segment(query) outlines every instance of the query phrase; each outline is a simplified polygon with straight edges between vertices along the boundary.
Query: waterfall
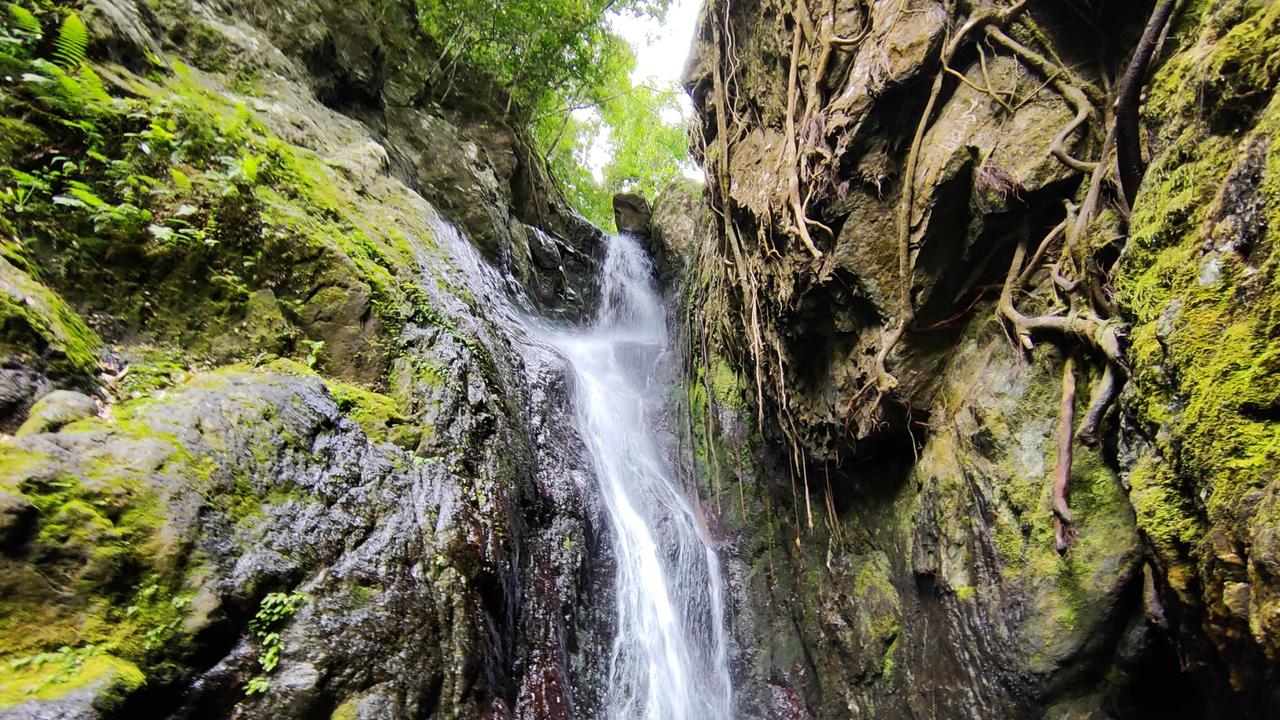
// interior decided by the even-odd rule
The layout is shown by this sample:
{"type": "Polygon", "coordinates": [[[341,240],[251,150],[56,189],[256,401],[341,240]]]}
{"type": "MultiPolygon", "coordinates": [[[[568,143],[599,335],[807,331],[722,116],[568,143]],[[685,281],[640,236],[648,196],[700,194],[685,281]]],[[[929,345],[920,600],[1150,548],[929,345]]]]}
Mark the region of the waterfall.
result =
{"type": "Polygon", "coordinates": [[[437,222],[437,232],[463,274],[486,294],[488,313],[509,330],[532,366],[546,361],[542,354],[553,350],[567,362],[573,376],[573,422],[588,451],[611,528],[616,560],[616,633],[611,652],[604,716],[610,720],[729,720],[733,714],[727,658],[723,577],[702,516],[680,485],[660,433],[674,378],[662,371],[662,356],[669,351],[665,307],[654,283],[652,262],[636,240],[624,235],[610,237],[600,275],[600,305],[593,324],[570,328],[540,319],[512,281],[487,264],[451,224],[437,222]]]}
{"type": "Polygon", "coordinates": [[[671,379],[662,377],[659,358],[669,350],[664,305],[654,285],[651,261],[635,240],[625,235],[610,238],[600,280],[601,303],[593,325],[574,331],[559,331],[546,338],[569,361],[575,376],[575,423],[589,451],[613,532],[617,560],[616,577],[617,634],[612,647],[606,716],[616,720],[727,720],[732,714],[722,578],[717,558],[699,513],[677,480],[658,433],[671,379]]]}

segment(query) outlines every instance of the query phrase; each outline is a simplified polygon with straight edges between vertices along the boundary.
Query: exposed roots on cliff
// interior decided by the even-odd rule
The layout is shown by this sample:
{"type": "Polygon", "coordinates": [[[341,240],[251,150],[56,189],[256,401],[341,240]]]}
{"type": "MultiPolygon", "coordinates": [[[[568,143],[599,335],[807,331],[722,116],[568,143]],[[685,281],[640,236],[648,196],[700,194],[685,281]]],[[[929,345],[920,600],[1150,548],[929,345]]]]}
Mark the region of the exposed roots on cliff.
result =
{"type": "Polygon", "coordinates": [[[1068,356],[1064,364],[1057,449],[1058,453],[1055,469],[1052,492],[1052,505],[1054,513],[1055,540],[1057,549],[1060,553],[1067,551],[1073,533],[1072,529],[1073,517],[1069,507],[1069,493],[1073,451],[1074,406],[1076,395],[1076,381],[1073,356],[1068,356]]]}
{"type": "MultiPolygon", "coordinates": [[[[928,53],[928,93],[903,107],[920,107],[905,148],[893,218],[898,283],[889,302],[891,318],[860,387],[845,407],[846,422],[855,412],[875,426],[886,402],[904,403],[889,359],[910,329],[916,328],[916,265],[926,227],[917,227],[926,139],[938,120],[948,96],[960,85],[986,96],[1011,118],[1050,87],[1071,112],[1047,143],[1046,152],[1080,181],[1078,201],[1065,201],[1061,218],[1035,247],[1031,245],[1032,216],[1042,216],[1043,198],[1021,198],[1021,186],[998,167],[978,169],[984,190],[1023,202],[1015,252],[1002,286],[985,287],[979,295],[1000,290],[997,313],[1016,345],[1030,351],[1042,337],[1061,344],[1072,360],[1069,392],[1074,402],[1076,373],[1096,376],[1087,410],[1070,437],[1086,444],[1096,444],[1127,373],[1123,357],[1124,328],[1111,306],[1107,273],[1119,236],[1101,244],[1091,237],[1104,214],[1113,212],[1123,227],[1142,166],[1134,134],[1141,90],[1177,0],[1160,0],[1119,83],[1104,69],[1094,81],[1060,58],[1028,11],[1030,0],[1006,0],[1003,5],[976,7],[928,53]],[[1032,92],[996,85],[991,55],[1036,77],[1032,92]],[[1049,306],[1026,314],[1018,308],[1025,290],[1035,287],[1049,306]]],[[[713,66],[710,72],[715,139],[706,143],[711,203],[718,218],[721,255],[707,263],[733,281],[722,283],[741,330],[743,360],[753,376],[757,420],[764,426],[766,394],[778,416],[772,424],[786,442],[793,475],[805,480],[804,440],[787,388],[787,363],[794,360],[776,324],[796,311],[795,300],[814,279],[829,279],[838,261],[832,251],[837,234],[821,221],[823,211],[848,192],[841,165],[843,127],[833,117],[849,103],[827,76],[845,52],[873,35],[889,33],[902,17],[915,12],[905,0],[883,28],[867,10],[837,32],[837,17],[811,13],[807,3],[799,0],[783,18],[786,75],[781,147],[774,145],[772,157],[755,146],[749,158],[779,180],[776,190],[734,197],[730,155],[763,120],[759,101],[741,95],[734,79],[730,0],[716,0],[708,10],[713,66]],[[744,205],[755,218],[747,230],[738,225],[744,205]],[[777,273],[773,263],[790,262],[798,274],[777,273]]],[[[1070,535],[1066,482],[1071,470],[1071,452],[1063,452],[1055,481],[1056,514],[1064,526],[1060,540],[1070,535]]],[[[792,491],[796,505],[804,499],[806,524],[813,527],[808,482],[792,491]]],[[[895,172],[891,169],[871,181],[877,186],[895,172]]],[[[949,16],[961,11],[946,2],[949,16]]],[[[966,293],[979,278],[965,282],[966,293]]],[[[947,328],[951,320],[929,326],[947,328]]]]}
{"type": "Polygon", "coordinates": [[[945,43],[940,59],[942,68],[935,75],[929,96],[914,135],[903,174],[903,192],[899,202],[897,222],[899,279],[900,283],[899,302],[899,321],[892,333],[887,337],[875,359],[875,386],[881,395],[896,388],[899,382],[887,369],[887,358],[915,319],[915,309],[912,295],[913,271],[911,254],[912,234],[911,216],[915,198],[914,181],[924,137],[943,89],[949,66],[957,53],[966,43],[973,32],[986,26],[1008,23],[1025,7],[1027,0],[1020,0],[1005,9],[986,9],[974,15],[945,43]]]}

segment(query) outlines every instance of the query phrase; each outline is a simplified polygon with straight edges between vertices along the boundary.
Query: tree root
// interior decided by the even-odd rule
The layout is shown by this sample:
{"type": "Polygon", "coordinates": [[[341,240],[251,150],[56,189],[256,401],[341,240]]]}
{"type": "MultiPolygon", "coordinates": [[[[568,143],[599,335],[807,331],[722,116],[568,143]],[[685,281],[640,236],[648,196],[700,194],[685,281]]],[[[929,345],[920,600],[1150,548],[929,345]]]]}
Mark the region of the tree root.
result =
{"type": "Polygon", "coordinates": [[[997,27],[986,27],[986,34],[993,40],[1008,49],[1046,77],[1051,85],[1077,110],[1073,119],[1051,142],[1051,154],[1069,168],[1085,174],[1092,173],[1097,164],[1079,160],[1070,155],[1066,148],[1067,140],[1071,137],[1093,117],[1097,116],[1097,111],[1079,82],[1074,80],[1066,69],[1015,40],[997,27]]]}
{"type": "Polygon", "coordinates": [[[1153,11],[1131,60],[1119,84],[1115,106],[1116,122],[1116,146],[1119,175],[1122,193],[1130,208],[1134,201],[1145,170],[1141,152],[1140,109],[1141,91],[1145,84],[1148,67],[1172,14],[1176,0],[1162,0],[1153,11]]]}
{"type": "MultiPolygon", "coordinates": [[[[1058,463],[1055,471],[1053,489],[1053,505],[1055,517],[1055,537],[1059,552],[1064,552],[1070,544],[1072,518],[1067,501],[1072,460],[1072,441],[1077,439],[1086,444],[1096,444],[1101,422],[1115,400],[1123,374],[1122,334],[1118,324],[1101,319],[1091,311],[1071,311],[1067,316],[1055,315],[1027,316],[1018,311],[1014,303],[1014,293],[1027,272],[1023,267],[1029,244],[1029,221],[1024,220],[1019,230],[1014,255],[998,304],[999,315],[1009,324],[1020,344],[1027,350],[1034,350],[1033,333],[1051,332],[1075,341],[1101,355],[1104,363],[1102,377],[1093,390],[1088,411],[1078,431],[1073,432],[1076,385],[1073,357],[1069,356],[1064,369],[1063,394],[1058,449],[1058,463]]],[[[1063,290],[1069,295],[1075,292],[1078,281],[1067,281],[1054,266],[1055,283],[1067,283],[1063,290]]],[[[1049,235],[1060,233],[1066,221],[1049,235]]]]}
{"type": "Polygon", "coordinates": [[[1066,232],[1070,218],[1064,220],[1051,231],[1044,239],[1030,260],[1015,281],[1015,289],[1024,287],[1038,268],[1039,264],[1053,243],[1066,232]]]}
{"type": "Polygon", "coordinates": [[[1076,395],[1076,380],[1073,356],[1068,356],[1064,364],[1058,435],[1058,455],[1053,478],[1052,495],[1052,503],[1055,525],[1055,539],[1058,552],[1065,552],[1071,543],[1073,516],[1069,508],[1070,477],[1073,459],[1073,448],[1074,406],[1076,395]]]}
{"type": "Polygon", "coordinates": [[[940,59],[942,69],[936,73],[926,106],[917,125],[902,178],[903,183],[897,218],[899,275],[901,286],[899,294],[899,322],[884,342],[875,359],[874,384],[882,395],[896,388],[899,382],[887,369],[887,358],[914,320],[915,310],[912,295],[913,274],[911,258],[912,214],[915,199],[914,195],[915,177],[923,139],[942,91],[947,74],[945,70],[971,34],[981,28],[1008,23],[1023,10],[1028,0],[1019,0],[1007,8],[1001,9],[988,8],[977,13],[962,25],[945,44],[940,59]]]}
{"type": "Polygon", "coordinates": [[[823,255],[814,243],[807,227],[809,222],[800,195],[800,182],[798,162],[798,145],[795,126],[795,117],[798,90],[797,83],[799,56],[802,43],[802,24],[797,22],[794,29],[789,76],[788,105],[786,119],[786,158],[788,178],[788,197],[794,217],[795,229],[805,247],[815,259],[821,259],[823,255]]]}
{"type": "Polygon", "coordinates": [[[1042,332],[1054,332],[1079,341],[1101,354],[1108,363],[1123,367],[1123,353],[1121,345],[1121,332],[1117,324],[1100,318],[1090,311],[1075,311],[1065,316],[1057,315],[1027,316],[1018,311],[1013,302],[1013,293],[1027,253],[1029,229],[1028,224],[1025,220],[1019,231],[1019,237],[1012,264],[999,300],[998,312],[1012,327],[1019,342],[1028,350],[1034,349],[1032,334],[1042,332]]]}
{"type": "Polygon", "coordinates": [[[1104,368],[1102,377],[1095,386],[1091,398],[1090,407],[1085,418],[1076,434],[1077,439],[1087,445],[1095,445],[1099,440],[1098,431],[1107,412],[1112,406],[1120,387],[1121,374],[1117,366],[1113,363],[1107,363],[1104,368]]]}

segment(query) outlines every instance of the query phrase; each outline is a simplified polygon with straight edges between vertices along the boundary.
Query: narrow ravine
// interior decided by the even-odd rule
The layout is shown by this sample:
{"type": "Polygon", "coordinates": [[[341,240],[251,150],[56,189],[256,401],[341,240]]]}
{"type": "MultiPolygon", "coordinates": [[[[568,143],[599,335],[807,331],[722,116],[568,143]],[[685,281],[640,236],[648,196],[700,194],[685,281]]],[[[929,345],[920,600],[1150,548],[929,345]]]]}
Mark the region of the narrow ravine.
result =
{"type": "Polygon", "coordinates": [[[627,236],[611,237],[600,275],[601,302],[593,326],[573,332],[547,332],[546,339],[566,357],[575,372],[575,422],[589,450],[612,527],[617,560],[616,577],[617,634],[613,644],[606,712],[613,719],[712,720],[731,717],[731,690],[728,670],[723,590],[719,562],[695,510],[679,483],[655,430],[669,381],[659,369],[661,355],[669,351],[663,303],[654,286],[651,262],[634,239],[627,236]]]}

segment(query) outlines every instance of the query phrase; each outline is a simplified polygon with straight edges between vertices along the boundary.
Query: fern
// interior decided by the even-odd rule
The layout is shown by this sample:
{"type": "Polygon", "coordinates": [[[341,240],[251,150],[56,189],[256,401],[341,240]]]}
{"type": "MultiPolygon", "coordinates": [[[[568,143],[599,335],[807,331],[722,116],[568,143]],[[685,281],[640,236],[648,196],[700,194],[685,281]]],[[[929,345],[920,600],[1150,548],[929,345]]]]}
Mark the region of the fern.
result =
{"type": "Polygon", "coordinates": [[[87,63],[80,66],[79,75],[79,85],[82,90],[90,99],[102,103],[108,103],[112,100],[100,76],[87,63]]]}
{"type": "Polygon", "coordinates": [[[10,14],[16,29],[25,34],[35,36],[41,35],[43,31],[39,20],[27,9],[16,4],[10,4],[10,14]]]}
{"type": "Polygon", "coordinates": [[[86,61],[89,38],[88,29],[77,13],[71,12],[66,15],[54,41],[53,55],[58,64],[69,70],[74,70],[78,68],[86,61]]]}

